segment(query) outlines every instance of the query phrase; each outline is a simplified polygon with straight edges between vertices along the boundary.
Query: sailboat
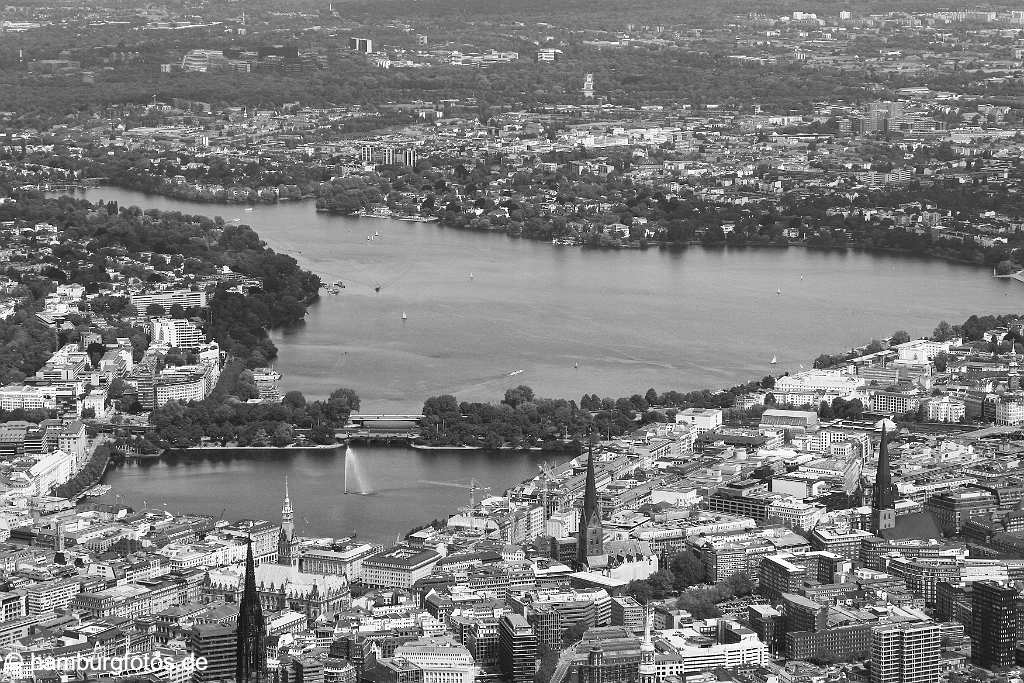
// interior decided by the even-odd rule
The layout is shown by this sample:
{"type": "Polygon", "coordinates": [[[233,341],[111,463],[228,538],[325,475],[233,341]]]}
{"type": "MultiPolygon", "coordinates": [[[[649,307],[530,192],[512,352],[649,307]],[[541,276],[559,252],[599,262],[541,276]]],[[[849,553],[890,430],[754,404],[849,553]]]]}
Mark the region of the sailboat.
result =
{"type": "Polygon", "coordinates": [[[375,231],[373,237],[375,238],[380,236],[380,233],[377,231],[375,231]]]}
{"type": "Polygon", "coordinates": [[[472,272],[470,272],[469,277],[470,280],[473,280],[474,278],[474,273],[472,272]]]}
{"type": "Polygon", "coordinates": [[[574,369],[578,369],[579,365],[578,361],[574,362],[574,369]]]}
{"type": "Polygon", "coordinates": [[[775,354],[773,354],[773,356],[770,362],[771,365],[773,365],[777,364],[777,358],[775,354]]]}
{"type": "Polygon", "coordinates": [[[403,322],[407,320],[408,318],[407,314],[403,310],[401,318],[403,322]]]}
{"type": "Polygon", "coordinates": [[[781,289],[782,288],[778,288],[776,292],[777,296],[782,294],[781,289]]]}

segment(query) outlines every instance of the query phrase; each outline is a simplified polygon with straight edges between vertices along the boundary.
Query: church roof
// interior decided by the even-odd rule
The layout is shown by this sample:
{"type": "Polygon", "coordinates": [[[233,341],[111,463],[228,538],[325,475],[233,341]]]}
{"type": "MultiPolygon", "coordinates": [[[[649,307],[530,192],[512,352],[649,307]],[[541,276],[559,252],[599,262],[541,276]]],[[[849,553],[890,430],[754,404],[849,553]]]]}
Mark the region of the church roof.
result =
{"type": "Polygon", "coordinates": [[[880,529],[876,534],[886,540],[920,540],[937,539],[942,537],[941,529],[930,512],[918,512],[905,515],[897,515],[894,528],[888,529],[880,529]]]}

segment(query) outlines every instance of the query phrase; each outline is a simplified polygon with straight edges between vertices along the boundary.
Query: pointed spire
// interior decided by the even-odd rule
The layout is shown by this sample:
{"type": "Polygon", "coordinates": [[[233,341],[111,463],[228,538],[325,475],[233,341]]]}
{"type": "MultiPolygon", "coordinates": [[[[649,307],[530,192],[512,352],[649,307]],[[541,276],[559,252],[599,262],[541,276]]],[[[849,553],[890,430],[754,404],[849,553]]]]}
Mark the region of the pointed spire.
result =
{"type": "Polygon", "coordinates": [[[239,606],[239,611],[236,626],[236,681],[262,680],[266,670],[266,656],[265,649],[266,625],[256,584],[255,567],[251,534],[247,538],[244,586],[239,606]]]}
{"type": "Polygon", "coordinates": [[[247,537],[246,563],[243,596],[243,603],[248,596],[256,596],[255,569],[251,535],[247,537]]]}
{"type": "Polygon", "coordinates": [[[645,624],[643,640],[640,647],[640,661],[638,667],[638,683],[656,683],[657,679],[656,653],[651,636],[652,617],[653,615],[649,602],[644,609],[644,618],[645,624]]]}
{"type": "Polygon", "coordinates": [[[590,444],[588,456],[583,504],[577,536],[577,565],[581,567],[588,566],[590,557],[603,554],[603,531],[596,487],[596,478],[592,443],[590,444]]]}
{"type": "Polygon", "coordinates": [[[293,511],[289,495],[288,480],[287,475],[284,476],[284,496],[282,510],[282,516],[290,521],[293,511]]]}
{"type": "Polygon", "coordinates": [[[645,626],[644,631],[644,635],[642,647],[653,646],[651,635],[651,630],[652,614],[649,602],[644,608],[644,622],[645,626]]]}
{"type": "Polygon", "coordinates": [[[596,479],[593,456],[593,449],[591,443],[589,450],[586,474],[583,513],[583,518],[588,522],[597,510],[597,504],[596,479]]]}
{"type": "Polygon", "coordinates": [[[878,454],[878,461],[875,485],[873,505],[874,509],[894,509],[897,495],[896,488],[892,483],[890,459],[888,453],[886,426],[883,422],[881,439],[878,454]]]}

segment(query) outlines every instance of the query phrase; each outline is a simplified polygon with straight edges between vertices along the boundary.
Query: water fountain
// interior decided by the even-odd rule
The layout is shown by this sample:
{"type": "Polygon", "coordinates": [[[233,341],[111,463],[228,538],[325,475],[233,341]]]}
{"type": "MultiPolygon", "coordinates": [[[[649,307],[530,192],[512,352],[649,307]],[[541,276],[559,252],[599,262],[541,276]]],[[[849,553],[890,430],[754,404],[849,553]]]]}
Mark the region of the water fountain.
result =
{"type": "Polygon", "coordinates": [[[345,453],[344,482],[343,494],[369,495],[371,492],[365,483],[365,479],[359,462],[356,456],[356,451],[349,447],[345,453]]]}

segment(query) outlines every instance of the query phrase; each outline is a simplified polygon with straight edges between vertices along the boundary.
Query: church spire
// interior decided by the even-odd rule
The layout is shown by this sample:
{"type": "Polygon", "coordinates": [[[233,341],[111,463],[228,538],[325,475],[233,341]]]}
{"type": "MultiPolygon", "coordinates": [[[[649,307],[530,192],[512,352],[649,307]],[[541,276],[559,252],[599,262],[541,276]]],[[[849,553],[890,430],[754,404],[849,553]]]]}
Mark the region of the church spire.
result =
{"type": "Polygon", "coordinates": [[[294,513],[289,495],[287,475],[284,482],[284,497],[281,516],[282,520],[278,538],[278,564],[290,566],[295,566],[298,562],[298,541],[295,537],[294,513]]]}
{"type": "Polygon", "coordinates": [[[878,454],[878,460],[872,505],[872,533],[877,534],[881,531],[895,527],[896,522],[895,503],[899,492],[892,482],[890,460],[888,455],[887,434],[886,428],[883,421],[881,439],[878,454]]]}
{"type": "Polygon", "coordinates": [[[588,558],[603,554],[603,529],[597,495],[593,448],[591,443],[589,447],[583,504],[577,538],[577,563],[580,568],[589,566],[588,558]]]}
{"type": "Polygon", "coordinates": [[[892,484],[890,459],[888,453],[886,426],[883,424],[880,444],[878,454],[878,460],[873,507],[877,509],[883,509],[894,508],[897,495],[896,487],[892,484]]]}
{"type": "Polygon", "coordinates": [[[597,512],[598,505],[596,487],[596,478],[594,466],[592,444],[589,449],[585,483],[584,504],[583,511],[584,517],[588,519],[597,512]]]}
{"type": "Polygon", "coordinates": [[[256,585],[255,568],[251,535],[247,541],[244,587],[240,602],[236,628],[236,665],[235,678],[237,682],[263,680],[266,673],[266,656],[265,647],[266,625],[256,585]]]}
{"type": "Polygon", "coordinates": [[[289,495],[287,474],[284,479],[284,498],[282,508],[282,529],[290,541],[294,534],[294,514],[289,495]]]}
{"type": "Polygon", "coordinates": [[[651,636],[651,631],[652,613],[650,605],[648,603],[644,608],[644,620],[645,624],[644,635],[640,650],[640,660],[638,668],[638,683],[656,683],[657,679],[656,653],[651,636]]]}

